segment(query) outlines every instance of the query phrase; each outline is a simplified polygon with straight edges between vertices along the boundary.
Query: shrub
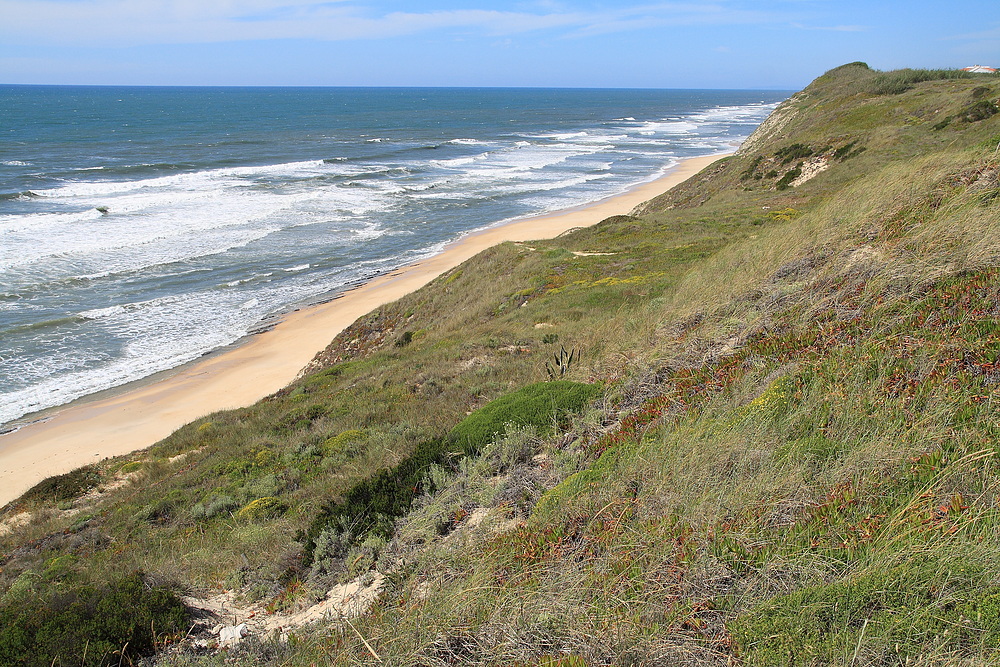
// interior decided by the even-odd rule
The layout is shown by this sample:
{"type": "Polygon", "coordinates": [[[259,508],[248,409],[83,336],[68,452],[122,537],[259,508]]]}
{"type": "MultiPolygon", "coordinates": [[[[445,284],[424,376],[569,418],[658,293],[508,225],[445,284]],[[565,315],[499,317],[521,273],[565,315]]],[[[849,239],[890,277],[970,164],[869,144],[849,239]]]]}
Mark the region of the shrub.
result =
{"type": "Polygon", "coordinates": [[[507,429],[508,424],[521,427],[534,426],[543,432],[550,430],[556,420],[567,412],[579,411],[600,392],[599,386],[566,381],[554,381],[530,385],[497,399],[471,414],[454,428],[448,436],[449,441],[455,443],[467,453],[477,453],[498,435],[502,435],[507,429]]]}
{"type": "Polygon", "coordinates": [[[781,179],[777,181],[776,186],[777,190],[783,190],[788,189],[793,181],[801,175],[802,171],[800,166],[796,166],[796,167],[788,171],[781,179]]]}
{"type": "Polygon", "coordinates": [[[356,429],[351,429],[342,432],[324,441],[321,447],[322,453],[326,456],[341,454],[351,450],[352,446],[364,440],[366,435],[363,431],[356,429]]]}
{"type": "Polygon", "coordinates": [[[308,428],[317,419],[323,416],[327,413],[327,407],[320,404],[313,404],[307,407],[301,407],[290,410],[275,426],[274,429],[278,434],[286,434],[308,428]]]}
{"type": "Polygon", "coordinates": [[[191,508],[191,517],[197,520],[204,519],[209,519],[222,514],[228,513],[237,508],[239,504],[236,500],[229,496],[224,494],[213,494],[207,502],[198,503],[191,508]]]}
{"type": "Polygon", "coordinates": [[[343,556],[352,546],[370,538],[388,539],[393,535],[395,519],[405,515],[418,495],[431,491],[428,473],[433,465],[446,462],[451,448],[456,445],[465,454],[478,453],[498,435],[504,433],[510,425],[548,429],[562,414],[580,409],[600,391],[598,386],[566,381],[557,381],[530,385],[493,401],[469,416],[453,429],[447,438],[426,441],[418,445],[412,453],[392,469],[385,469],[358,483],[345,494],[341,500],[325,505],[302,537],[306,540],[304,562],[306,567],[322,556],[323,561],[343,556]]]}
{"type": "Polygon", "coordinates": [[[182,631],[187,617],[185,606],[167,589],[147,584],[137,572],[99,585],[83,584],[67,587],[39,583],[12,588],[0,603],[0,664],[45,667],[55,664],[83,665],[131,664],[134,659],[153,654],[159,636],[182,631]]]}
{"type": "Polygon", "coordinates": [[[144,464],[142,461],[130,461],[121,466],[118,470],[119,474],[127,474],[141,470],[144,464]]]}
{"type": "Polygon", "coordinates": [[[834,151],[833,158],[839,161],[844,161],[853,158],[865,151],[866,147],[861,147],[855,148],[858,142],[855,140],[841,147],[834,151]]]}
{"type": "Polygon", "coordinates": [[[424,491],[426,474],[432,464],[439,463],[445,459],[447,450],[444,439],[421,442],[411,454],[392,469],[383,469],[370,478],[361,481],[344,494],[341,500],[328,503],[321,510],[305,534],[304,565],[313,564],[317,549],[321,544],[324,557],[341,557],[356,540],[362,540],[371,535],[387,539],[392,536],[395,518],[405,515],[409,510],[414,498],[424,491]]]}
{"type": "Polygon", "coordinates": [[[179,510],[189,504],[189,498],[187,493],[179,489],[175,489],[144,506],[135,514],[135,518],[153,524],[169,524],[177,518],[179,510]]]}
{"type": "Polygon", "coordinates": [[[73,500],[100,483],[101,477],[99,470],[95,466],[89,465],[64,474],[46,478],[31,488],[22,496],[23,500],[29,501],[56,502],[73,500]]]}
{"type": "Polygon", "coordinates": [[[933,130],[942,130],[955,120],[966,123],[973,123],[985,120],[1000,112],[1000,108],[990,100],[981,99],[969,105],[953,116],[948,116],[933,126],[933,130]]]}
{"type": "Polygon", "coordinates": [[[275,497],[264,497],[255,500],[249,503],[237,512],[236,517],[253,521],[265,520],[279,516],[287,510],[287,506],[275,497]]]}
{"type": "Polygon", "coordinates": [[[412,342],[414,333],[411,331],[405,331],[395,342],[395,347],[404,347],[408,345],[412,342]]]}
{"type": "Polygon", "coordinates": [[[932,70],[924,69],[903,69],[880,73],[873,78],[871,92],[877,95],[892,95],[902,93],[912,88],[915,84],[928,81],[953,79],[972,78],[973,74],[961,70],[939,69],[932,70]]]}
{"type": "Polygon", "coordinates": [[[811,157],[815,152],[805,144],[797,143],[780,149],[775,152],[775,157],[779,159],[782,165],[787,164],[793,161],[811,157]]]}
{"type": "Polygon", "coordinates": [[[998,113],[1000,110],[992,101],[986,100],[980,100],[968,106],[958,113],[958,119],[963,122],[972,123],[987,119],[998,113]]]}
{"type": "Polygon", "coordinates": [[[759,155],[755,157],[741,174],[741,180],[748,180],[754,176],[756,170],[762,161],[764,156],[759,155]]]}

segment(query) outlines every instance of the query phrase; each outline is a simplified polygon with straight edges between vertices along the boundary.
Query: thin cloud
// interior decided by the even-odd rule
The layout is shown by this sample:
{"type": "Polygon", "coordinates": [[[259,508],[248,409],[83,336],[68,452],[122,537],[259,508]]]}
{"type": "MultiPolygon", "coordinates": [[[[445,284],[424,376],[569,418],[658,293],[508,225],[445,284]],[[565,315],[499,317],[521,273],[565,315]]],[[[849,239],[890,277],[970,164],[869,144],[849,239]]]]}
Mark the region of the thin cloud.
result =
{"type": "Polygon", "coordinates": [[[809,26],[798,23],[792,23],[791,26],[796,29],[807,30],[829,31],[840,32],[863,32],[871,29],[867,26],[857,25],[817,26],[809,26]]]}
{"type": "Polygon", "coordinates": [[[105,39],[118,45],[178,43],[205,43],[276,39],[308,39],[331,41],[384,39],[437,31],[467,31],[498,37],[550,30],[562,36],[585,36],[638,30],[667,25],[732,24],[767,21],[763,13],[732,10],[719,3],[671,3],[640,5],[605,11],[574,11],[558,8],[530,11],[509,11],[470,9],[383,13],[345,1],[321,2],[305,0],[219,0],[211,3],[203,0],[0,0],[0,15],[5,17],[0,33],[8,43],[92,44],[105,39]]]}
{"type": "Polygon", "coordinates": [[[995,27],[981,31],[974,32],[955,35],[951,35],[941,38],[947,40],[976,41],[986,40],[987,41],[1000,39],[1000,24],[995,27]]]}

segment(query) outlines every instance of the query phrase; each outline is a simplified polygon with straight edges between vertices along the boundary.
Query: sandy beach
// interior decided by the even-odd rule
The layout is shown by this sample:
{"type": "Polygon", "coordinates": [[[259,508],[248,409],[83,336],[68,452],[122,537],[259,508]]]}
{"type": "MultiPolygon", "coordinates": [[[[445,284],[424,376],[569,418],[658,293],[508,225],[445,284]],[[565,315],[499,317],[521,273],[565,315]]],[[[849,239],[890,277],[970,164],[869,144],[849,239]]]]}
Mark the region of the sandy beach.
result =
{"type": "Polygon", "coordinates": [[[142,382],[103,398],[92,397],[48,412],[42,419],[0,437],[0,505],[7,504],[42,479],[106,458],[149,447],[181,426],[211,412],[249,405],[287,385],[337,334],[360,317],[419,288],[488,247],[506,241],[524,241],[554,237],[570,229],[593,225],[612,215],[623,214],[694,175],[722,155],[686,159],[661,178],[639,186],[623,194],[582,207],[513,222],[466,236],[432,257],[370,281],[332,301],[288,313],[273,328],[246,339],[241,345],[170,372],[154,382],[142,382]]]}

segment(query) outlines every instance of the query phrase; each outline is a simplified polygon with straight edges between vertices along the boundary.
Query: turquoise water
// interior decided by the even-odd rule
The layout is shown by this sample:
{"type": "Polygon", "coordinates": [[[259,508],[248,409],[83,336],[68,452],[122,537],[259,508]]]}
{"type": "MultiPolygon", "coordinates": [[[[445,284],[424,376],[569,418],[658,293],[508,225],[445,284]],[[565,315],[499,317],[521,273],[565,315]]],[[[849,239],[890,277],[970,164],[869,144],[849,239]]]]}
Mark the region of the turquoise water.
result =
{"type": "Polygon", "coordinates": [[[310,301],[431,254],[465,233],[505,221],[594,201],[658,176],[680,159],[732,150],[788,94],[774,91],[292,88],[151,88],[0,86],[0,423],[182,364],[240,338],[271,314],[310,301]]]}

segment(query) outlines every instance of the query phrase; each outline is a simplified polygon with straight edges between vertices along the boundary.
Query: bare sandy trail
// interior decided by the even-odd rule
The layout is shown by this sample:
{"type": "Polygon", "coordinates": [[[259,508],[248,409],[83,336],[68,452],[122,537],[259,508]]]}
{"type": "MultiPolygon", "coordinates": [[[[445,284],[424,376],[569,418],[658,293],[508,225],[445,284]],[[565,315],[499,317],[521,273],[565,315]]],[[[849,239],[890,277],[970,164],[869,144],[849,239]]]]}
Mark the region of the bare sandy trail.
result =
{"type": "Polygon", "coordinates": [[[49,412],[45,418],[0,437],[0,506],[7,504],[42,479],[100,460],[148,447],[186,423],[212,412],[250,405],[289,384],[300,370],[342,330],[374,309],[414,291],[488,247],[506,241],[522,241],[551,238],[573,228],[593,225],[612,215],[623,214],[696,174],[722,155],[686,159],[662,178],[639,186],[623,194],[582,207],[513,222],[463,237],[439,254],[373,280],[330,302],[287,313],[272,329],[253,336],[236,347],[172,371],[151,382],[139,382],[107,397],[88,398],[49,412]]]}

